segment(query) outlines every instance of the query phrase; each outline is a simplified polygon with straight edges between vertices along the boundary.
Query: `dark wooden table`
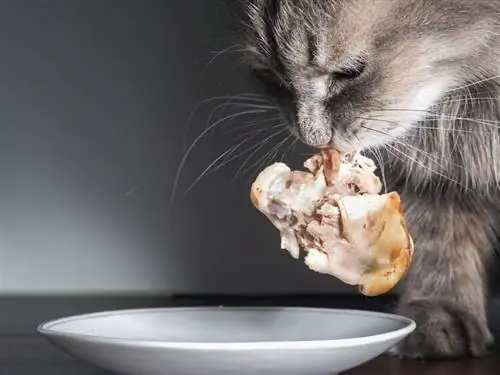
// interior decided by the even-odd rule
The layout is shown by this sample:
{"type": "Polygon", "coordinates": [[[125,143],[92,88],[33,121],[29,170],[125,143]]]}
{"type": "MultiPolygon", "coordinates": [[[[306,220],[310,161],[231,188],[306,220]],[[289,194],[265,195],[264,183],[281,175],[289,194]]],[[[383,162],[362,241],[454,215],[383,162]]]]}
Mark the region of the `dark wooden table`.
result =
{"type": "Polygon", "coordinates": [[[500,374],[500,359],[497,354],[490,357],[480,360],[441,362],[424,362],[409,360],[403,360],[386,357],[381,357],[358,368],[345,373],[345,375],[439,375],[496,375],[500,374]]]}
{"type": "MultiPolygon", "coordinates": [[[[40,322],[64,316],[106,310],[153,307],[177,306],[226,305],[247,305],[302,306],[348,308],[386,311],[393,302],[392,298],[367,299],[329,296],[319,297],[302,297],[239,298],[195,297],[162,298],[78,298],[73,297],[63,298],[0,298],[0,375],[113,375],[108,372],[96,368],[67,356],[52,346],[36,333],[36,327],[40,322]]],[[[344,374],[347,375],[487,375],[500,374],[500,353],[495,352],[487,358],[479,360],[449,361],[445,362],[439,361],[425,362],[409,360],[401,360],[384,356],[344,374]]],[[[490,321],[496,337],[500,340],[500,301],[494,301],[490,306],[490,321]]]]}

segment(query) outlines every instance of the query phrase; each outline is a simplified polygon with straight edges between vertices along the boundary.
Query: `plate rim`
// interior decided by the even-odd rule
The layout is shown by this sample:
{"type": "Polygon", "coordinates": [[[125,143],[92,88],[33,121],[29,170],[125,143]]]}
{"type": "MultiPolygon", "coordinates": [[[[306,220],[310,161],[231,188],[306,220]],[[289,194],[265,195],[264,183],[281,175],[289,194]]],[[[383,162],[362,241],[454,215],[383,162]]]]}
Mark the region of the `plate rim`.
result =
{"type": "Polygon", "coordinates": [[[41,323],[37,326],[37,332],[48,338],[62,338],[101,344],[185,350],[266,350],[297,349],[301,350],[310,349],[325,349],[357,347],[384,342],[394,339],[403,338],[413,332],[416,327],[416,321],[400,315],[369,310],[290,306],[220,306],[177,307],[146,308],[110,310],[69,316],[51,320],[41,323]],[[112,315],[125,315],[147,313],[190,311],[219,311],[223,309],[236,311],[263,310],[286,310],[331,313],[353,314],[383,318],[404,323],[403,327],[392,331],[378,334],[351,338],[323,340],[289,341],[260,341],[238,342],[209,342],[203,341],[195,342],[149,340],[142,339],[92,335],[58,331],[50,328],[60,324],[79,320],[112,315]]]}

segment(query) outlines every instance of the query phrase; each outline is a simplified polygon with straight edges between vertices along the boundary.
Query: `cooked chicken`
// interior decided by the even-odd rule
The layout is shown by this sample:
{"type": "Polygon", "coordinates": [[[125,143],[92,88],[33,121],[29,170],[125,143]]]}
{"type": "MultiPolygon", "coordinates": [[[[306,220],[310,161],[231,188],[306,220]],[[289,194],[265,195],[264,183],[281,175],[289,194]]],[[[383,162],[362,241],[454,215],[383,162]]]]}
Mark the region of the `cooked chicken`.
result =
{"type": "Polygon", "coordinates": [[[289,251],[294,258],[299,259],[301,249],[306,251],[305,263],[313,271],[331,275],[350,285],[358,285],[364,295],[373,296],[386,293],[398,283],[409,267],[413,251],[413,242],[407,229],[398,194],[394,192],[380,195],[381,183],[375,172],[376,168],[373,161],[359,154],[349,157],[343,157],[333,150],[325,150],[306,161],[304,165],[308,171],[293,171],[283,163],[276,163],[263,170],[252,185],[251,198],[254,205],[271,221],[281,234],[281,247],[289,251]]]}

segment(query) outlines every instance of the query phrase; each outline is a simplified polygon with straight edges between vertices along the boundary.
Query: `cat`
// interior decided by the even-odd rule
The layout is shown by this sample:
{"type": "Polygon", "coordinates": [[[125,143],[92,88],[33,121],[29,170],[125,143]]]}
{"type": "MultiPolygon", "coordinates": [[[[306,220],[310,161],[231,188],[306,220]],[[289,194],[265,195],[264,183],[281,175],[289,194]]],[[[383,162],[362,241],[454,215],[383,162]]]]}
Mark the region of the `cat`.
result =
{"type": "Polygon", "coordinates": [[[415,240],[415,255],[395,311],[417,321],[418,328],[392,351],[398,356],[436,359],[486,356],[493,342],[486,316],[486,269],[496,244],[500,225],[500,26],[500,0],[246,0],[242,44],[243,59],[288,121],[292,131],[306,144],[315,147],[330,145],[344,152],[360,151],[380,157],[388,189],[396,189],[401,194],[410,230],[415,240]]]}

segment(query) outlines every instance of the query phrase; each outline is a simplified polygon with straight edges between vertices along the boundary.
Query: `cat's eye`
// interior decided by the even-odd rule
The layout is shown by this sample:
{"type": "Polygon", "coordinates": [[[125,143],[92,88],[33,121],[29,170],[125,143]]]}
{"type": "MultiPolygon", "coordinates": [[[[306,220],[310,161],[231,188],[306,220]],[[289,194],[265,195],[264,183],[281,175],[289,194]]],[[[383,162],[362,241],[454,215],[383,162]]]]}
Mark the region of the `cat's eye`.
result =
{"type": "Polygon", "coordinates": [[[257,75],[257,77],[269,84],[273,84],[274,85],[279,86],[283,83],[282,82],[276,74],[276,73],[271,70],[265,69],[260,69],[253,72],[257,75]]]}
{"type": "Polygon", "coordinates": [[[362,75],[365,69],[366,65],[365,63],[359,63],[356,67],[344,69],[337,71],[333,72],[332,75],[337,79],[345,79],[343,80],[351,79],[355,79],[362,75]]]}
{"type": "Polygon", "coordinates": [[[284,82],[274,71],[266,69],[261,69],[257,70],[254,70],[253,73],[264,86],[270,91],[280,91],[284,89],[284,82]]]}

